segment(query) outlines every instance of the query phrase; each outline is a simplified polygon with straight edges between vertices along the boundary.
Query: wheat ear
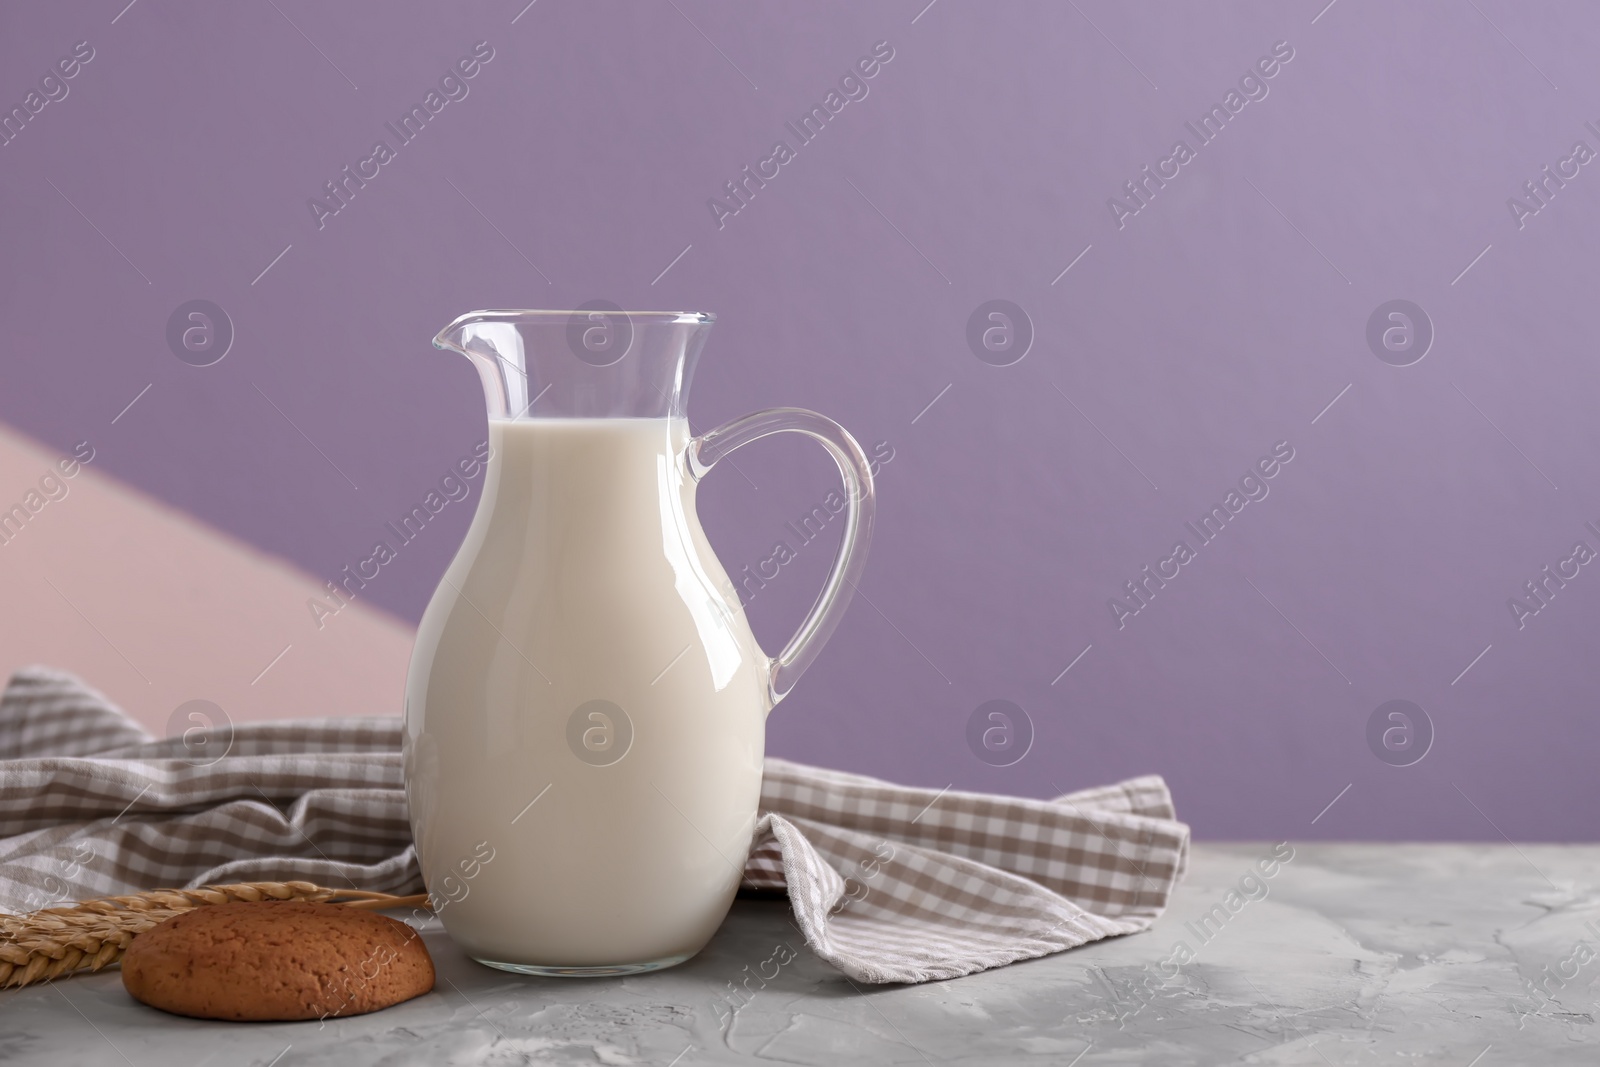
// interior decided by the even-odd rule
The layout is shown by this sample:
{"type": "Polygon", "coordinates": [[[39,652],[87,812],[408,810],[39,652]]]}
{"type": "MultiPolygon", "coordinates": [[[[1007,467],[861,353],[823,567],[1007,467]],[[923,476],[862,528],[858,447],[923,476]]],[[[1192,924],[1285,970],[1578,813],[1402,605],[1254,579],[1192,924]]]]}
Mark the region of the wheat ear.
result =
{"type": "Polygon", "coordinates": [[[134,937],[169,918],[203,906],[240,901],[280,901],[335,902],[358,908],[376,909],[415,906],[426,907],[426,895],[403,896],[355,890],[334,890],[303,881],[244,883],[208,886],[192,889],[159,889],[136,894],[100,898],[18,915],[0,914],[0,988],[19,987],[85,970],[96,971],[119,960],[134,937]]]}

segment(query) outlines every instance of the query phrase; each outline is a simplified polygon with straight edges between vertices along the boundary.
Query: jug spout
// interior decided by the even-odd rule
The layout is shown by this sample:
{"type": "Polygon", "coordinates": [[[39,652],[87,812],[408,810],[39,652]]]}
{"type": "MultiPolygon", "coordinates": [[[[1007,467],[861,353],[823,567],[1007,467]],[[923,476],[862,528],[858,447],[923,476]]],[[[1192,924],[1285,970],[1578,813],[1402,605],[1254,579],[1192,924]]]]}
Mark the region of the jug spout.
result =
{"type": "Polygon", "coordinates": [[[475,358],[467,347],[469,340],[475,336],[472,326],[479,322],[481,313],[476,313],[458,317],[437,334],[433,339],[433,345],[440,350],[454,351],[471,359],[475,358]]]}
{"type": "Polygon", "coordinates": [[[459,316],[434,337],[434,347],[462,354],[474,363],[483,386],[491,420],[563,417],[684,417],[693,367],[715,320],[712,314],[688,312],[629,312],[598,300],[577,310],[484,310],[459,316]]]}

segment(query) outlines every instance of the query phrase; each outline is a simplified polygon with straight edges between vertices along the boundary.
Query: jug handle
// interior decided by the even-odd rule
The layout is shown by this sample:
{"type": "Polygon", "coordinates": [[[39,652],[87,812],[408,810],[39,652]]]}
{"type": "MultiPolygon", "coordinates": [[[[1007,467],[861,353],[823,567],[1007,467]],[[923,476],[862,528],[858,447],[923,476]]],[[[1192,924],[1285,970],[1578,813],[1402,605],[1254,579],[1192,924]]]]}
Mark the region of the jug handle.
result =
{"type": "Polygon", "coordinates": [[[690,441],[686,454],[690,475],[697,483],[723,457],[752,441],[780,432],[798,432],[821,443],[838,465],[849,499],[842,538],[826,583],[801,626],[770,665],[768,695],[773,706],[783,699],[817,656],[839,622],[861,576],[872,531],[875,509],[874,481],[868,459],[855,438],[835,421],[809,410],[788,407],[768,409],[737,418],[690,441]]]}

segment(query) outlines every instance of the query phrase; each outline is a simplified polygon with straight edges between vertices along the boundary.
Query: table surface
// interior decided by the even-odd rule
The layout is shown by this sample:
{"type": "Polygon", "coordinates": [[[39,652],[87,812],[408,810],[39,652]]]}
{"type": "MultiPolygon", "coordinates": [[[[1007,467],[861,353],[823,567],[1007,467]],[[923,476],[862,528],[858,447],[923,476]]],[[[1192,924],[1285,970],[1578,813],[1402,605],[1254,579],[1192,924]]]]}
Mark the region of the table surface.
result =
{"type": "Polygon", "coordinates": [[[783,901],[741,900],[711,946],[685,965],[652,975],[586,980],[519,978],[477,965],[457,951],[435,922],[426,936],[439,973],[433,993],[380,1013],[323,1023],[234,1024],[181,1019],[133,1003],[114,971],[0,994],[0,1061],[39,1064],[244,1065],[645,1064],[684,1067],[706,1064],[1155,1064],[1449,1064],[1458,1067],[1600,1063],[1595,1007],[1600,960],[1600,846],[1508,845],[1305,845],[1268,881],[1247,880],[1269,845],[1196,845],[1186,881],[1154,930],[955,980],[903,987],[858,987],[805,950],[783,901]],[[735,1002],[728,990],[786,941],[801,953],[751,996],[735,1002]],[[1193,954],[1174,980],[1162,968],[1181,940],[1193,954]]]}

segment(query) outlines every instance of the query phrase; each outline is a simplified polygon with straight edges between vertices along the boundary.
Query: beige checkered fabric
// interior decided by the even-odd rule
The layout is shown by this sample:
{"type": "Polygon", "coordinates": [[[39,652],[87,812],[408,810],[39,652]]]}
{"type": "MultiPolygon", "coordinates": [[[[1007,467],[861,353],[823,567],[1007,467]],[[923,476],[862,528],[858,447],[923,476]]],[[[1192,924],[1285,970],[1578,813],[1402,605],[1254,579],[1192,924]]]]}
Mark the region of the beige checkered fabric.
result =
{"type": "MultiPolygon", "coordinates": [[[[292,879],[402,893],[422,891],[402,791],[399,720],[367,718],[245,724],[155,740],[102,696],[69,674],[34,667],[15,674],[0,701],[0,910],[19,912],[93,896],[218,882],[292,879]]],[[[1140,778],[1047,801],[896,786],[870,778],[767,759],[759,827],[743,880],[747,889],[787,889],[798,926],[814,951],[856,981],[915,982],[953,977],[1147,928],[1160,915],[1184,869],[1189,839],[1160,777],[1140,778]]]]}

